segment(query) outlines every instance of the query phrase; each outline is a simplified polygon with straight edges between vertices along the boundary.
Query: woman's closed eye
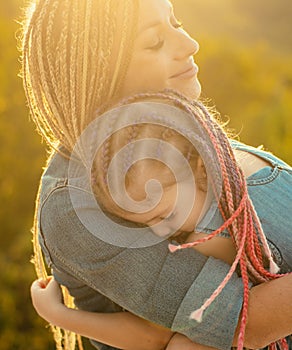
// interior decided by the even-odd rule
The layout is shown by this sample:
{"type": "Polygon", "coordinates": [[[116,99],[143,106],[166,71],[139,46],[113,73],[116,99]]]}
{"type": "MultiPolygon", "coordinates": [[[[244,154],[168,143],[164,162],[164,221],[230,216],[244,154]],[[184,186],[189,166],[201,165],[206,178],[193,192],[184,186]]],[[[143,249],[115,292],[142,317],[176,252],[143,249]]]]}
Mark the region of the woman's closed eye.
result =
{"type": "MultiPolygon", "coordinates": [[[[158,42],[154,45],[147,47],[147,49],[155,51],[156,50],[158,50],[163,47],[164,43],[164,40],[160,38],[159,38],[158,42]]],[[[183,26],[182,22],[178,21],[179,20],[174,20],[171,24],[175,29],[179,29],[183,27],[183,26]]]]}
{"type": "Polygon", "coordinates": [[[159,40],[155,45],[148,47],[147,48],[147,49],[152,50],[158,50],[163,47],[164,44],[164,40],[160,40],[159,38],[159,40]]]}

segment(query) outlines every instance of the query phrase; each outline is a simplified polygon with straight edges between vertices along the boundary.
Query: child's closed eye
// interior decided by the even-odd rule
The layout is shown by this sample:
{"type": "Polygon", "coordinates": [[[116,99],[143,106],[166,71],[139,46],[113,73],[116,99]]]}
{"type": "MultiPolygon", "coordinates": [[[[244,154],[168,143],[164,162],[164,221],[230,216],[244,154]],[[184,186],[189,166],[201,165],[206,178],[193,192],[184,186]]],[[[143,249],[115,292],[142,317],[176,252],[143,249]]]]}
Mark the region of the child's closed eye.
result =
{"type": "Polygon", "coordinates": [[[169,213],[170,214],[164,217],[159,218],[162,220],[170,221],[175,217],[176,213],[177,212],[173,211],[169,213]]]}

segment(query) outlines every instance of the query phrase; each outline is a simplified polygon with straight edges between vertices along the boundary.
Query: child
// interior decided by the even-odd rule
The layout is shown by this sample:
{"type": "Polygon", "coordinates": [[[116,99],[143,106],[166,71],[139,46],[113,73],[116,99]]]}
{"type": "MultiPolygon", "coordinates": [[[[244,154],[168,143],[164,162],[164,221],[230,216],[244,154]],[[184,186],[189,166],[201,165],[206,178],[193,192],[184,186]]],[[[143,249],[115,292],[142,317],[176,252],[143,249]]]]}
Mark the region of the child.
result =
{"type": "MultiPolygon", "coordinates": [[[[97,153],[92,171],[94,182],[93,186],[96,196],[106,210],[127,220],[150,226],[156,235],[181,242],[185,239],[188,244],[175,247],[171,244],[170,249],[174,250],[192,246],[203,254],[221,259],[232,265],[228,276],[203,306],[192,314],[193,318],[199,321],[203,316],[203,312],[220,292],[239,263],[245,287],[245,307],[248,299],[248,278],[255,283],[263,282],[275,277],[275,266],[258,220],[258,216],[274,253],[274,257],[282,272],[291,271],[291,221],[288,217],[291,213],[292,169],[282,161],[268,153],[236,142],[230,143],[223,131],[202,105],[191,103],[175,93],[152,95],[141,95],[126,102],[158,98],[172,108],[176,105],[177,120],[184,125],[182,111],[187,112],[193,121],[194,135],[189,134],[185,138],[184,129],[168,122],[169,127],[158,125],[154,118],[154,124],[147,120],[113,132],[97,153]],[[126,191],[133,200],[127,203],[124,193],[120,187],[120,162],[110,169],[110,163],[119,152],[127,145],[132,145],[126,152],[123,160],[126,170],[124,181],[126,191]],[[153,200],[145,190],[151,190],[150,181],[153,177],[161,184],[163,192],[159,200],[153,200]],[[176,168],[174,175],[170,170],[175,153],[171,152],[174,145],[187,161],[176,168]],[[150,160],[147,152],[138,141],[149,139],[154,147],[155,158],[150,160]],[[201,132],[195,148],[191,138],[201,132]],[[222,192],[218,185],[218,168],[222,182],[222,192]],[[270,263],[270,273],[263,268],[266,261],[270,263]],[[137,202],[144,205],[140,212],[136,207],[137,202]],[[253,206],[247,195],[246,182],[253,206]],[[116,193],[121,190],[122,196],[116,193]],[[258,215],[253,210],[254,205],[258,215]],[[109,171],[113,171],[113,178],[109,171]],[[159,140],[156,144],[153,139],[159,140]],[[97,167],[99,172],[94,172],[97,167]]],[[[68,325],[68,314],[74,312],[61,305],[57,290],[53,293],[48,290],[56,287],[53,282],[49,282],[49,287],[40,291],[41,283],[34,284],[33,295],[38,312],[49,321],[102,341],[110,342],[106,339],[98,336],[99,323],[93,325],[93,318],[100,315],[75,311],[74,323],[68,325]],[[43,299],[49,302],[49,315],[37,306],[37,295],[46,295],[43,299]],[[58,306],[61,311],[52,312],[51,306],[58,306]],[[90,325],[89,332],[85,325],[90,325]]],[[[133,317],[127,313],[124,315],[106,315],[112,318],[110,329],[115,329],[114,323],[120,324],[119,317],[133,317]]],[[[247,310],[244,306],[242,327],[240,331],[239,348],[243,343],[245,320],[247,310]]],[[[157,194],[158,187],[152,182],[152,189],[157,194]]],[[[126,334],[133,334],[126,327],[126,334]]],[[[138,327],[138,322],[132,321],[138,327]]]]}

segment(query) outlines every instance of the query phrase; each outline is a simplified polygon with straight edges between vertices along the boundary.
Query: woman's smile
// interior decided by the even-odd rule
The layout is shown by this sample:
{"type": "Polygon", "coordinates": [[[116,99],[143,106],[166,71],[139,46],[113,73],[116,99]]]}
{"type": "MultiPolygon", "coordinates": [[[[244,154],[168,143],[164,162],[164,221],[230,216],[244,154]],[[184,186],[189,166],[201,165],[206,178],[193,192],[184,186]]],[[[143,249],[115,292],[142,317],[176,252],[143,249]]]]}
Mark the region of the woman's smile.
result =
{"type": "Polygon", "coordinates": [[[193,62],[192,63],[192,64],[187,67],[184,68],[176,74],[175,74],[169,78],[171,79],[175,79],[177,78],[184,79],[188,79],[193,77],[197,75],[199,70],[198,66],[193,62]]]}

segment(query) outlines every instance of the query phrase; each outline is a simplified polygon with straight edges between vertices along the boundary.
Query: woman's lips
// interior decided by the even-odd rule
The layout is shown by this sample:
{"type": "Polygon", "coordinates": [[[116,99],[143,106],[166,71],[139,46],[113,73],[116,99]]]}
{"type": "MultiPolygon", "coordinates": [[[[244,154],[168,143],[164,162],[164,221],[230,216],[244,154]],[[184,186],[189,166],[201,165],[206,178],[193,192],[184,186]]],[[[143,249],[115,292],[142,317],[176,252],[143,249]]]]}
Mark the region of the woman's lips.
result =
{"type": "Polygon", "coordinates": [[[198,66],[195,64],[193,64],[193,65],[185,69],[174,75],[169,78],[171,79],[178,78],[183,79],[187,79],[192,77],[196,75],[197,75],[198,71],[198,66]]]}

